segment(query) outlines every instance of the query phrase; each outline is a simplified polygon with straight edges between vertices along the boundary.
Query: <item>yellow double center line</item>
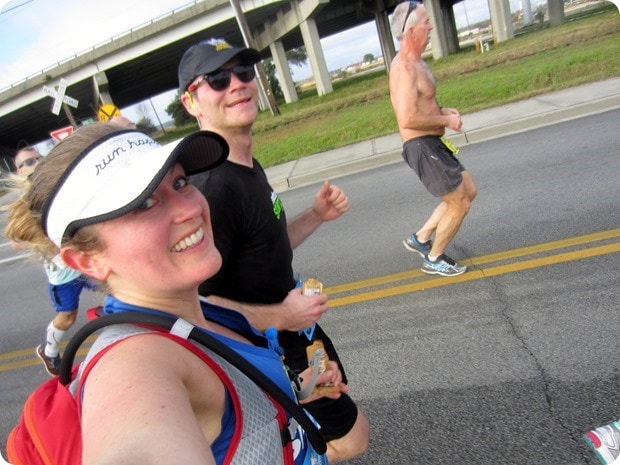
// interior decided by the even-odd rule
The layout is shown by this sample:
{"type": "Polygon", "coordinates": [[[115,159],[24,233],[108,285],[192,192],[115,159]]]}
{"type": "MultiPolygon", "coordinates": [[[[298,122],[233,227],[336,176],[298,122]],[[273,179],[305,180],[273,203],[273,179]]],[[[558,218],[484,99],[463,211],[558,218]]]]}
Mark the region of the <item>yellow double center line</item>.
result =
{"type": "Polygon", "coordinates": [[[515,272],[607,254],[620,252],[620,229],[605,231],[492,254],[461,261],[469,267],[467,273],[453,277],[430,277],[418,269],[326,288],[325,292],[330,296],[329,307],[334,308],[345,305],[410,293],[433,288],[451,285],[515,272]],[[381,289],[363,292],[355,292],[363,289],[381,287],[381,289]],[[504,263],[488,267],[482,265],[504,263]],[[409,281],[404,284],[393,285],[403,281],[409,281]],[[339,294],[350,294],[342,297],[338,297],[339,294]],[[518,260],[524,257],[529,257],[524,260],[518,260]]]}
{"type": "MultiPolygon", "coordinates": [[[[330,297],[330,308],[416,292],[429,289],[477,280],[485,278],[598,256],[620,252],[620,228],[536,245],[478,257],[461,261],[469,267],[467,273],[454,277],[436,277],[427,275],[418,269],[330,287],[323,289],[330,297]],[[484,267],[490,264],[494,266],[484,267]]],[[[34,348],[0,354],[0,372],[31,366],[41,363],[34,355],[34,348]]],[[[87,350],[86,344],[77,355],[84,355],[87,350]]]]}

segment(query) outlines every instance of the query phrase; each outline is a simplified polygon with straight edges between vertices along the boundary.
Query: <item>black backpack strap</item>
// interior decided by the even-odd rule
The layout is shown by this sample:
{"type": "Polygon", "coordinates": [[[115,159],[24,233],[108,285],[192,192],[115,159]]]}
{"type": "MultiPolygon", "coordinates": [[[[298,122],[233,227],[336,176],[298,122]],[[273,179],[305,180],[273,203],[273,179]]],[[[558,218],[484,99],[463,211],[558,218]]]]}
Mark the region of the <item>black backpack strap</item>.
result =
{"type": "MultiPolygon", "coordinates": [[[[197,342],[215,353],[233,365],[282,406],[299,424],[303,429],[316,452],[324,454],[327,448],[323,437],[314,423],[301,407],[278,386],[253,365],[228,346],[206,332],[192,325],[188,338],[197,342]]],[[[67,345],[63,353],[59,375],[60,381],[64,386],[71,382],[71,371],[77,351],[86,339],[95,332],[107,326],[118,324],[129,324],[150,326],[170,332],[178,318],[157,314],[138,312],[123,312],[107,315],[103,315],[87,323],[76,332],[67,345]]]]}

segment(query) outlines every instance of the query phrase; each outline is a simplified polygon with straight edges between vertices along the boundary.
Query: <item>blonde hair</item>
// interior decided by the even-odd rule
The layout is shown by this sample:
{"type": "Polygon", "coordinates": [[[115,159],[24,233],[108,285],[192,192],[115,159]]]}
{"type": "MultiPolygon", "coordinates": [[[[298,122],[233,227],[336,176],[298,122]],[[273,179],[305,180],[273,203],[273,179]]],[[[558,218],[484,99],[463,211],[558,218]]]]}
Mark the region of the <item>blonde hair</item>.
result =
{"type": "MultiPolygon", "coordinates": [[[[47,237],[42,228],[42,211],[58,182],[72,162],[85,150],[97,140],[105,135],[120,131],[118,127],[102,123],[97,123],[82,127],[56,145],[48,155],[40,161],[34,171],[28,177],[18,176],[10,176],[9,181],[9,187],[20,195],[16,201],[3,208],[8,211],[7,224],[4,231],[6,237],[19,245],[28,246],[36,255],[45,259],[52,259],[59,251],[55,244],[47,237]]],[[[92,228],[83,227],[72,238],[63,240],[63,245],[71,245],[81,250],[87,251],[99,249],[101,245],[98,239],[92,232],[92,228]]]]}

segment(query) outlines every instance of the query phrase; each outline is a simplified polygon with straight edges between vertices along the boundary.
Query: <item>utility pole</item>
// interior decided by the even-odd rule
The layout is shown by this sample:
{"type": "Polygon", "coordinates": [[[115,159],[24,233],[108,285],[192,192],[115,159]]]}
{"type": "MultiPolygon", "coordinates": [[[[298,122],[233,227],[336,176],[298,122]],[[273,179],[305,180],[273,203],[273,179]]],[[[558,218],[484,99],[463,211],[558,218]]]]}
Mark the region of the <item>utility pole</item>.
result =
{"type": "Polygon", "coordinates": [[[149,98],[149,103],[150,101],[154,114],[157,119],[161,129],[164,135],[167,135],[167,133],[160,119],[152,100],[152,98],[149,98]]]}
{"type": "MultiPolygon", "coordinates": [[[[248,26],[238,0],[230,0],[231,5],[235,14],[237,21],[243,37],[246,47],[256,49],[248,26]]],[[[280,113],[275,99],[269,85],[261,63],[259,61],[256,65],[259,82],[267,97],[271,112],[273,116],[278,116],[280,113]]]]}

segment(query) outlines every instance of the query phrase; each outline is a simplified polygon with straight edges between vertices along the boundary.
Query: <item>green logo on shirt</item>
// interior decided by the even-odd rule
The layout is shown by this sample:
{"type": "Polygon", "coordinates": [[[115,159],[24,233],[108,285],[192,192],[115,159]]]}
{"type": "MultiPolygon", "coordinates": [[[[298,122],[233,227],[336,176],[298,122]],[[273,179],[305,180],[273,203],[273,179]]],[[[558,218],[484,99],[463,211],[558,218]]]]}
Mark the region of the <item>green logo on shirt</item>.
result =
{"type": "Polygon", "coordinates": [[[277,219],[280,220],[283,209],[283,205],[280,199],[275,191],[272,191],[271,198],[271,199],[273,206],[273,211],[277,219]]]}

